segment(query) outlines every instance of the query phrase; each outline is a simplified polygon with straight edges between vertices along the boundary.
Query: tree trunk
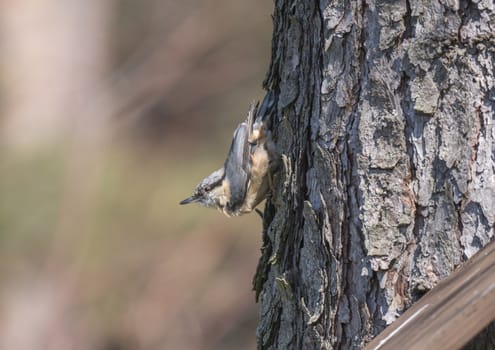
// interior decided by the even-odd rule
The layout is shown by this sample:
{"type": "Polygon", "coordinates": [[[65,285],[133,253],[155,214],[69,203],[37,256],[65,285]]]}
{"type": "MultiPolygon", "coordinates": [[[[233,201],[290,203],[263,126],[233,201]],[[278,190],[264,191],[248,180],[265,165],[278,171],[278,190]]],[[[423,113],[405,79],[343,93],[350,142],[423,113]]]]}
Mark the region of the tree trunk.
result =
{"type": "MultiPolygon", "coordinates": [[[[260,321],[257,332],[259,349],[359,349],[426,292],[487,243],[494,235],[495,211],[494,42],[495,8],[492,2],[424,1],[309,1],[275,0],[272,62],[265,84],[266,89],[278,91],[279,95],[274,131],[283,164],[275,182],[276,190],[266,206],[264,220],[264,245],[254,285],[260,300],[260,321]]],[[[482,347],[486,337],[477,337],[477,346],[482,347]]]]}

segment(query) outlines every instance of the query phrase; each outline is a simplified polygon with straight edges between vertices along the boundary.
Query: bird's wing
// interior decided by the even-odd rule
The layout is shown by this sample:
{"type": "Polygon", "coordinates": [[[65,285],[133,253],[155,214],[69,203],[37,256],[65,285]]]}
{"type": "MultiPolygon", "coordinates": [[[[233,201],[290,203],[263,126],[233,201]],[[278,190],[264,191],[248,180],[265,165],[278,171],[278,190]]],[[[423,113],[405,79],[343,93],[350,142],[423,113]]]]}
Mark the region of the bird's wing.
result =
{"type": "Polygon", "coordinates": [[[250,127],[245,121],[236,128],[234,135],[225,164],[225,177],[229,184],[230,192],[230,199],[228,205],[228,210],[235,211],[241,207],[244,200],[249,179],[250,147],[248,140],[250,127]]]}

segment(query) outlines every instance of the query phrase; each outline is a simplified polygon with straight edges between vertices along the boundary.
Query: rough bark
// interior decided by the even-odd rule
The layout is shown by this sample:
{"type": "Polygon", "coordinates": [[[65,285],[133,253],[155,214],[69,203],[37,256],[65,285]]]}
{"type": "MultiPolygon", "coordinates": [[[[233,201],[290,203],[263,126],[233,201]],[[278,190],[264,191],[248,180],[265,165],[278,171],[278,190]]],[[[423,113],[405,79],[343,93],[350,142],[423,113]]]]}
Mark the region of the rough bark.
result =
{"type": "MultiPolygon", "coordinates": [[[[494,79],[495,7],[491,1],[342,1],[309,1],[275,0],[272,62],[264,87],[280,92],[274,131],[283,162],[272,198],[267,203],[264,222],[264,246],[254,285],[260,300],[260,321],[257,332],[258,349],[359,349],[420,297],[488,242],[494,235],[495,213],[494,79]]],[[[482,348],[485,337],[479,337],[477,347],[482,348]]]]}
{"type": "MultiPolygon", "coordinates": [[[[431,290],[422,297],[409,308],[396,320],[365,346],[364,350],[395,350],[399,349],[416,350],[432,349],[437,350],[446,350],[459,349],[479,334],[486,337],[487,328],[494,319],[495,313],[495,242],[491,242],[446,278],[442,280],[431,290]]],[[[483,344],[487,350],[495,348],[495,343],[491,342],[486,338],[483,344]]],[[[491,339],[495,340],[492,334],[491,339]]]]}

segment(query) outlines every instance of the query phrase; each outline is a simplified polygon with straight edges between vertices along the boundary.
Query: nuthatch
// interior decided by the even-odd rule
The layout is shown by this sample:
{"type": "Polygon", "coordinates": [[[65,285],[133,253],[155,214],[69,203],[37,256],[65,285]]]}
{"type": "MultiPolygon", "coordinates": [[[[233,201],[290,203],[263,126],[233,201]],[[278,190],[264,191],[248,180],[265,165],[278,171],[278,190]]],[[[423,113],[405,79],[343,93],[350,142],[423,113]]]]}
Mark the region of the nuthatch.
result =
{"type": "Polygon", "coordinates": [[[215,171],[200,182],[196,187],[193,195],[180,202],[181,205],[196,202],[204,206],[216,208],[228,217],[241,215],[252,211],[266,196],[272,186],[272,176],[278,164],[278,155],[268,127],[269,122],[276,106],[274,92],[269,92],[265,97],[260,108],[256,105],[251,104],[246,121],[240,124],[235,131],[228,155],[223,167],[215,171]]]}

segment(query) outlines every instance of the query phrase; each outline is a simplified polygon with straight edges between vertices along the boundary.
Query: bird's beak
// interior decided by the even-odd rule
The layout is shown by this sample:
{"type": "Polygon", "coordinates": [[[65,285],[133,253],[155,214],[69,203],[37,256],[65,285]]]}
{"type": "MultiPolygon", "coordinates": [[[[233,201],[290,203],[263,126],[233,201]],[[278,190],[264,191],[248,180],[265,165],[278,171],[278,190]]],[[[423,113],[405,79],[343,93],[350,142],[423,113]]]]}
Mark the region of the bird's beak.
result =
{"type": "Polygon", "coordinates": [[[197,196],[193,195],[183,200],[178,204],[182,205],[189,204],[189,203],[196,202],[199,198],[197,196]]]}

